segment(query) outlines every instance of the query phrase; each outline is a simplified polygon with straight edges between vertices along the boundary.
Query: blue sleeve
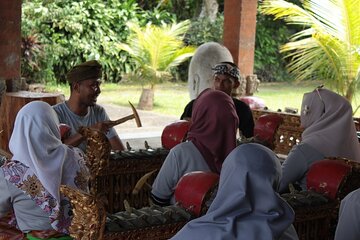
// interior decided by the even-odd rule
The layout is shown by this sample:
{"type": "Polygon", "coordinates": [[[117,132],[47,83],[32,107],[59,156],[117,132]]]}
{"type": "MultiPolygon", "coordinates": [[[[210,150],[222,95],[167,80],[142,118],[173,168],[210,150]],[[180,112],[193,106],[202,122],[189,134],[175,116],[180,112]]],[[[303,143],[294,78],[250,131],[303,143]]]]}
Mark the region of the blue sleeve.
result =
{"type": "Polygon", "coordinates": [[[341,201],[339,212],[339,218],[335,234],[335,240],[356,240],[360,239],[360,228],[359,224],[360,218],[360,189],[359,189],[352,192],[341,201]]]}
{"type": "Polygon", "coordinates": [[[282,165],[282,177],[280,181],[280,185],[279,190],[280,193],[286,192],[290,183],[294,183],[303,179],[304,176],[307,171],[307,167],[306,160],[305,156],[299,146],[295,145],[291,150],[288,155],[286,159],[282,165]]]}
{"type": "Polygon", "coordinates": [[[179,178],[178,170],[177,157],[175,152],[173,148],[169,153],[164,162],[152,186],[152,191],[151,193],[157,198],[166,201],[170,201],[171,198],[174,192],[174,189],[176,185],[179,178]]]}

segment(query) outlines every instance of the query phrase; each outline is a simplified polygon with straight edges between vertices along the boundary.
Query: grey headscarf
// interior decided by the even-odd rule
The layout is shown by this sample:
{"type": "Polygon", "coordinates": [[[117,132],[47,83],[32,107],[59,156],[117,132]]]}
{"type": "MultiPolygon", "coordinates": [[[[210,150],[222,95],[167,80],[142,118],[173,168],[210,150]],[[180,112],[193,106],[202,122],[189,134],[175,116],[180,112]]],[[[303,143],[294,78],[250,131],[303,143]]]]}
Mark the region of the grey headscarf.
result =
{"type": "Polygon", "coordinates": [[[182,228],[172,239],[234,239],[259,240],[267,239],[271,240],[280,238],[284,231],[290,226],[294,219],[294,213],[290,206],[278,195],[277,190],[281,173],[281,169],[279,161],[273,152],[267,148],[258,144],[244,144],[233,150],[225,160],[220,176],[219,188],[217,194],[206,215],[191,221],[182,228]]]}
{"type": "Polygon", "coordinates": [[[342,157],[357,161],[360,161],[360,148],[357,137],[352,114],[352,108],[349,102],[343,97],[327,89],[322,88],[318,88],[313,91],[305,94],[304,93],[301,110],[301,124],[305,129],[302,135],[302,142],[306,143],[327,157],[342,157]]]}

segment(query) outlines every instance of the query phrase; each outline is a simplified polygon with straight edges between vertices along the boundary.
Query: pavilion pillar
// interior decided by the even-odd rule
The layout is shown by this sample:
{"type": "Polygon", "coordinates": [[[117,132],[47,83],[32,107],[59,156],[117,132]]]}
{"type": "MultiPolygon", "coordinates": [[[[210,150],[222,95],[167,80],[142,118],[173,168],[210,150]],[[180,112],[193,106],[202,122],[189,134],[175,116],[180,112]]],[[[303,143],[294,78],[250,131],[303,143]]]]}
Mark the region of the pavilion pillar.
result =
{"type": "Polygon", "coordinates": [[[255,42],[256,28],[257,0],[224,0],[224,22],[223,43],[228,48],[232,55],[235,63],[237,64],[244,79],[242,90],[240,86],[239,91],[241,91],[240,95],[251,95],[259,82],[256,77],[256,75],[253,75],[254,65],[255,42]]]}
{"type": "Polygon", "coordinates": [[[10,92],[19,90],[21,81],[20,59],[21,57],[21,6],[22,0],[1,0],[0,3],[0,72],[0,100],[5,91],[10,92]]]}
{"type": "Polygon", "coordinates": [[[254,59],[255,44],[256,24],[257,4],[257,0],[225,0],[224,17],[224,28],[223,41],[224,45],[228,48],[232,55],[235,63],[238,65],[242,73],[243,74],[248,75],[253,73],[254,59]]]}

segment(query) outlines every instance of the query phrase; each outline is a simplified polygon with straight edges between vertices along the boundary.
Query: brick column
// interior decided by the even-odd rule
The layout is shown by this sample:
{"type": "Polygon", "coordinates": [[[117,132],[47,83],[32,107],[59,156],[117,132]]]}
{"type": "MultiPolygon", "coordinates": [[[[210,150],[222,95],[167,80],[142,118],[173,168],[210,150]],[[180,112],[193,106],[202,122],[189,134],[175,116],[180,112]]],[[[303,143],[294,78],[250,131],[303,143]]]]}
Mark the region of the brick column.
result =
{"type": "Polygon", "coordinates": [[[5,90],[4,90],[7,85],[7,91],[17,91],[20,82],[21,74],[20,69],[21,47],[21,0],[1,0],[0,3],[0,71],[0,98],[5,90]]]}
{"type": "Polygon", "coordinates": [[[235,63],[239,66],[241,73],[246,76],[253,74],[255,42],[256,26],[257,0],[224,0],[224,26],[223,41],[224,45],[228,48],[232,55],[235,63]]]}

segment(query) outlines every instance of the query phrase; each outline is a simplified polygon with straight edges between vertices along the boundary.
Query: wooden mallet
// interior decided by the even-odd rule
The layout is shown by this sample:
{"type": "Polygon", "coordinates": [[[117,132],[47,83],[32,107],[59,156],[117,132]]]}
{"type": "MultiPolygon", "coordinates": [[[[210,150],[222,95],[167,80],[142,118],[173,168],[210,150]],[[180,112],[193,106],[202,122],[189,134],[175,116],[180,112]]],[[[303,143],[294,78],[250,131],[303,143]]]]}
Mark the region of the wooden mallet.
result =
{"type": "Polygon", "coordinates": [[[112,127],[125,122],[132,119],[135,119],[137,126],[138,127],[142,127],[142,124],[139,116],[138,113],[132,103],[129,100],[129,103],[132,109],[133,113],[133,114],[127,116],[119,119],[117,120],[112,121],[108,121],[108,122],[112,127]]]}

